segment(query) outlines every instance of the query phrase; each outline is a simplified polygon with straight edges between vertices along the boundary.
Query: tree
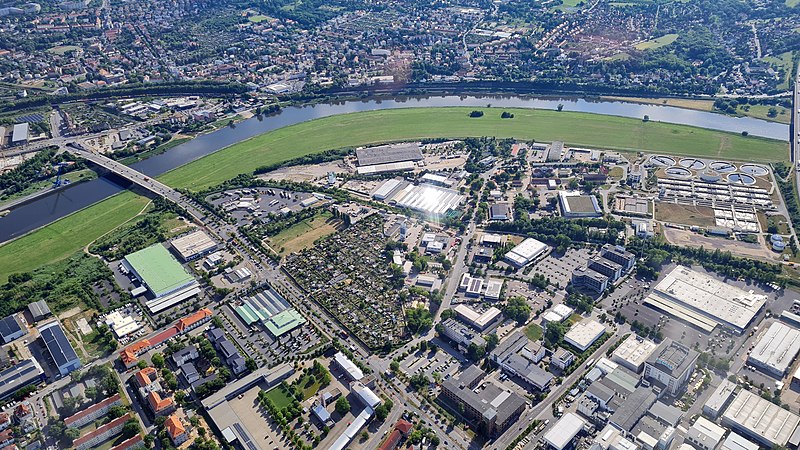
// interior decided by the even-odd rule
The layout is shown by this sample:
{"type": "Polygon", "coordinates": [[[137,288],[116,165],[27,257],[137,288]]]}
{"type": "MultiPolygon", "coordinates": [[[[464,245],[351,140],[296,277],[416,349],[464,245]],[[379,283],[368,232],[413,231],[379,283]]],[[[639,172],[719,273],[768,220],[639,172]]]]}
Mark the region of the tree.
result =
{"type": "Polygon", "coordinates": [[[335,404],[335,411],[343,416],[349,412],[351,408],[349,401],[344,397],[340,397],[335,404]]]}
{"type": "Polygon", "coordinates": [[[473,342],[468,345],[467,354],[468,358],[474,362],[478,362],[485,356],[486,352],[485,346],[480,346],[473,342]]]}
{"type": "Polygon", "coordinates": [[[134,419],[129,419],[124,425],[122,431],[123,435],[128,438],[132,437],[137,434],[141,431],[138,420],[134,419]]]}
{"type": "Polygon", "coordinates": [[[107,414],[109,418],[114,419],[120,417],[125,414],[126,410],[123,406],[119,405],[115,405],[110,408],[109,409],[107,414]]]}
{"type": "Polygon", "coordinates": [[[650,120],[649,115],[644,115],[643,120],[643,122],[649,122],[650,120]]]}
{"type": "Polygon", "coordinates": [[[559,322],[552,321],[547,324],[544,335],[545,342],[552,348],[558,346],[561,342],[565,333],[564,325],[559,322]]]}
{"type": "Polygon", "coordinates": [[[418,334],[431,328],[432,324],[432,318],[428,309],[423,306],[419,306],[419,307],[406,310],[406,325],[412,332],[418,334]]]}
{"type": "Polygon", "coordinates": [[[513,297],[508,300],[503,312],[509,318],[515,320],[520,324],[524,324],[529,319],[531,311],[531,307],[527,303],[526,299],[519,297],[513,297]]]}
{"type": "Polygon", "coordinates": [[[487,352],[491,352],[496,347],[499,342],[499,338],[496,333],[491,333],[485,339],[487,344],[486,349],[487,352]]]}
{"type": "Polygon", "coordinates": [[[256,361],[251,358],[247,358],[246,361],[246,367],[248,371],[255,371],[258,367],[256,361]]]}
{"type": "Polygon", "coordinates": [[[79,437],[80,437],[80,431],[76,428],[72,427],[68,427],[64,432],[63,437],[64,435],[64,438],[68,439],[70,443],[79,437]]]}
{"type": "Polygon", "coordinates": [[[165,360],[162,354],[160,353],[155,353],[154,355],[153,353],[151,360],[154,367],[159,368],[163,368],[165,364],[165,360]]]}
{"type": "Polygon", "coordinates": [[[390,369],[394,374],[398,373],[400,369],[400,365],[398,361],[394,360],[392,360],[390,364],[390,369]]]}

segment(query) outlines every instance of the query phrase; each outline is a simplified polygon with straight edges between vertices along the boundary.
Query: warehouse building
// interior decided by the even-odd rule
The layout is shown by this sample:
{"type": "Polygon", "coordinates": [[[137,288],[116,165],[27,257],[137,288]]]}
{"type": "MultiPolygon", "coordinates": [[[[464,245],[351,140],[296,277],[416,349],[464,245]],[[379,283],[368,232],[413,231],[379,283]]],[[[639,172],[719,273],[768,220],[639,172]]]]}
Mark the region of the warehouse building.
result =
{"type": "Polygon", "coordinates": [[[653,292],[645,298],[644,303],[654,308],[665,312],[698,328],[709,332],[718,326],[723,326],[737,333],[743,332],[763,308],[766,302],[766,296],[745,291],[737,287],[723,282],[709,275],[678,265],[657,284],[653,292]]]}
{"type": "Polygon", "coordinates": [[[0,399],[3,399],[11,395],[20,389],[26,386],[39,383],[44,381],[45,376],[41,367],[35,359],[25,359],[12,366],[0,371],[0,399]]]}
{"type": "Polygon", "coordinates": [[[163,311],[188,299],[200,293],[201,289],[198,283],[170,253],[162,244],[156,244],[126,256],[121,263],[121,267],[126,271],[132,274],[147,288],[150,294],[144,305],[154,314],[163,311]]]}
{"type": "Polygon", "coordinates": [[[611,358],[613,361],[637,373],[641,372],[646,361],[657,348],[657,344],[632,333],[614,351],[611,358]]]}
{"type": "Polygon", "coordinates": [[[574,447],[576,437],[584,431],[586,424],[584,420],[574,413],[568,412],[555,423],[547,432],[544,436],[544,441],[549,448],[556,450],[566,450],[574,447]]]}
{"type": "Polygon", "coordinates": [[[171,243],[172,247],[176,253],[183,261],[188,262],[211,253],[217,249],[217,244],[208,234],[201,230],[198,230],[172,240],[171,243]]]}
{"type": "Polygon", "coordinates": [[[2,337],[3,343],[7,344],[25,335],[27,332],[20,323],[15,314],[6,317],[0,320],[0,337],[2,337]]]}
{"type": "Polygon", "coordinates": [[[278,292],[270,288],[244,299],[241,305],[233,309],[246,325],[252,325],[258,322],[267,329],[273,336],[277,338],[303,325],[306,321],[301,314],[294,309],[278,292]]]}
{"type": "Polygon", "coordinates": [[[421,149],[420,143],[400,143],[396,144],[386,145],[356,149],[356,155],[359,166],[370,166],[409,161],[416,162],[424,159],[421,149]]]}
{"type": "Polygon", "coordinates": [[[471,365],[459,374],[442,382],[442,397],[456,410],[463,410],[463,416],[473,423],[486,437],[500,434],[510,427],[519,417],[524,410],[526,403],[524,399],[512,391],[501,387],[489,380],[485,380],[486,373],[475,365],[471,365]]]}
{"type": "Polygon", "coordinates": [[[770,447],[776,445],[785,446],[794,433],[800,423],[800,416],[777,405],[745,389],[741,389],[722,416],[722,424],[733,429],[754,440],[763,446],[770,447]]]}
{"type": "Polygon", "coordinates": [[[44,300],[39,300],[28,304],[27,308],[30,314],[33,321],[36,322],[43,319],[48,317],[52,314],[47,304],[44,300]]]}
{"type": "Polygon", "coordinates": [[[759,450],[758,444],[754,443],[742,436],[734,432],[730,432],[720,448],[720,450],[759,450]]]}
{"type": "Polygon", "coordinates": [[[422,184],[418,185],[408,185],[396,192],[389,201],[399,207],[405,208],[431,216],[439,217],[457,209],[463,202],[465,197],[455,190],[439,187],[427,184],[422,184]]]}
{"type": "Polygon", "coordinates": [[[737,385],[727,379],[723,379],[719,386],[715,390],[703,406],[703,413],[715,420],[729,404],[733,397],[737,385]]]}
{"type": "Polygon", "coordinates": [[[570,192],[562,190],[559,194],[559,203],[562,215],[566,218],[584,218],[601,217],[603,213],[596,197],[590,194],[582,194],[576,191],[570,192]]]}
{"type": "Polygon", "coordinates": [[[39,333],[45,345],[61,376],[65,376],[71,372],[81,367],[81,362],[75,351],[58,322],[52,322],[40,327],[39,328],[39,333]]]}
{"type": "Polygon", "coordinates": [[[25,123],[15,124],[13,128],[11,140],[11,145],[22,145],[28,142],[29,138],[29,123],[25,123]]]}
{"type": "Polygon", "coordinates": [[[547,251],[548,247],[547,245],[533,238],[527,238],[522,242],[507,253],[504,258],[509,263],[518,268],[525,267],[547,251]]]}
{"type": "Polygon", "coordinates": [[[675,396],[684,388],[695,368],[699,353],[678,342],[666,338],[660,345],[647,359],[645,363],[644,377],[660,388],[663,394],[675,396]]]}
{"type": "Polygon", "coordinates": [[[748,363],[764,371],[769,374],[778,378],[782,378],[787,372],[800,350],[800,332],[796,329],[779,322],[773,322],[767,330],[757,341],[748,356],[748,363]]]}
{"type": "Polygon", "coordinates": [[[726,430],[718,425],[701,416],[700,416],[688,430],[684,439],[696,448],[700,450],[713,450],[718,446],[725,436],[726,430]]]}
{"type": "Polygon", "coordinates": [[[605,326],[592,319],[585,319],[580,322],[574,324],[564,336],[564,341],[582,352],[586,351],[590,347],[601,337],[602,337],[606,330],[605,326]]]}

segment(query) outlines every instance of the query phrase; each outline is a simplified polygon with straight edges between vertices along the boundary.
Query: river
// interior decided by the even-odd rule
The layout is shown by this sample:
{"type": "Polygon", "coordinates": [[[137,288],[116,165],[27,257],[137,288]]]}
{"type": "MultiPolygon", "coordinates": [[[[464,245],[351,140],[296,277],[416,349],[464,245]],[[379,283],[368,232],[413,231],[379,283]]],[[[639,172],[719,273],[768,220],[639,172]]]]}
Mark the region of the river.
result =
{"type": "MultiPolygon", "coordinates": [[[[751,135],[783,140],[788,140],[789,126],[752,118],[727,116],[720,114],[659,105],[651,105],[617,101],[606,101],[569,98],[542,98],[511,96],[428,96],[424,97],[402,97],[390,99],[367,99],[288,107],[276,115],[262,118],[251,118],[231,127],[224,128],[198,137],[158,155],[131,165],[137,170],[150,176],[156,176],[243,140],[271,130],[310,120],[339,114],[363,111],[412,107],[473,106],[511,107],[553,109],[562,103],[565,111],[586,112],[636,118],[642,118],[647,114],[650,120],[689,125],[737,133],[746,130],[751,135]]],[[[0,220],[0,242],[11,240],[119,192],[125,188],[104,177],[74,185],[15,208],[0,220]]]]}

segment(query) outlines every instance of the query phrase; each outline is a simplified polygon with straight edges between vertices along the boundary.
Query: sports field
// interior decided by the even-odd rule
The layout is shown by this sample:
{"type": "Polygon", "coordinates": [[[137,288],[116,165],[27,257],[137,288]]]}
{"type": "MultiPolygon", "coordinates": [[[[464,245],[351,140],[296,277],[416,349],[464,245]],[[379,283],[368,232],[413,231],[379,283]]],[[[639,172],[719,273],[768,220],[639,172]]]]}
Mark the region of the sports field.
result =
{"type": "Polygon", "coordinates": [[[636,119],[585,113],[533,109],[449,107],[445,108],[415,108],[362,112],[322,118],[275,130],[236,144],[167,173],[159,179],[169,185],[196,190],[216,185],[243,173],[251,172],[258,167],[330,149],[393,141],[428,138],[451,138],[489,136],[548,142],[559,139],[570,145],[616,150],[641,151],[700,157],[767,162],[785,160],[788,156],[788,142],[752,137],[682,125],[643,121],[636,119]],[[469,111],[481,108],[485,113],[482,118],[469,118],[469,111]],[[500,119],[502,111],[513,112],[514,119],[500,119]]]}
{"type": "MultiPolygon", "coordinates": [[[[251,172],[258,167],[330,149],[403,140],[444,137],[496,136],[541,141],[563,140],[570,145],[620,150],[656,152],[668,154],[750,161],[768,162],[786,160],[789,143],[693,127],[603,115],[550,110],[453,107],[449,108],[416,108],[362,112],[323,118],[275,130],[236,144],[174,170],[158,178],[172,186],[195,190],[216,185],[239,174],[251,172]],[[482,109],[486,114],[479,118],[468,118],[472,109],[482,109]],[[514,119],[500,119],[503,110],[514,113],[514,119]]],[[[126,191],[0,247],[0,282],[5,281],[9,274],[28,271],[47,263],[60,260],[78,251],[95,239],[135,216],[146,203],[146,199],[126,191]]]]}
{"type": "Polygon", "coordinates": [[[670,44],[674,42],[679,36],[678,34],[668,34],[663,36],[636,44],[634,47],[638,50],[650,50],[660,48],[670,44]]]}

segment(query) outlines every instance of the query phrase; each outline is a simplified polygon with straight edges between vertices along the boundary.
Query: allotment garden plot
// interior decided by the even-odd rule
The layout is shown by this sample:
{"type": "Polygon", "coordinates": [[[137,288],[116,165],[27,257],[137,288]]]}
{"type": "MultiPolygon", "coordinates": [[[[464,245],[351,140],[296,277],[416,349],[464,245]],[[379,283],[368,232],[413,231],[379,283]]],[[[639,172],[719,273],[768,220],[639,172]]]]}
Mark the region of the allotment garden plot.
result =
{"type": "Polygon", "coordinates": [[[284,267],[309,297],[328,311],[353,334],[369,347],[375,349],[398,344],[405,339],[404,315],[398,293],[390,283],[389,264],[384,254],[387,242],[383,232],[384,219],[377,215],[371,215],[352,226],[323,239],[314,246],[288,258],[284,267]]]}

